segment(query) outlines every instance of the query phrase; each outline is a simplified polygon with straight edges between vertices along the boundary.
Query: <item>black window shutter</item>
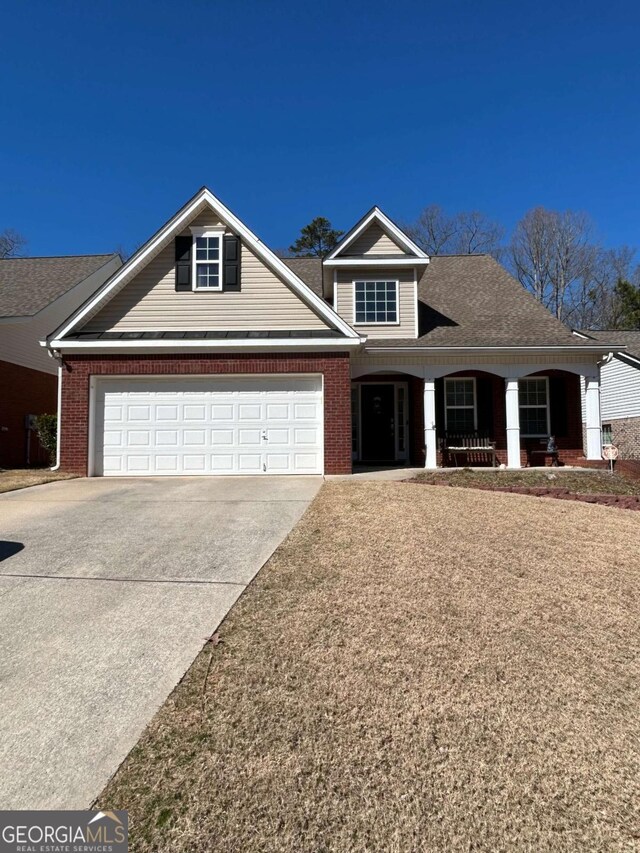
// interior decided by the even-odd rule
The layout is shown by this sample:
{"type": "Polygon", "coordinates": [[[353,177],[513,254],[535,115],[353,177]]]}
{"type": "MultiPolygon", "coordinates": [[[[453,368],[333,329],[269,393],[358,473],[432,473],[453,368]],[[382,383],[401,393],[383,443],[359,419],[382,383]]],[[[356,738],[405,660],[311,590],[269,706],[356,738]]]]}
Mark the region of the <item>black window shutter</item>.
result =
{"type": "Polygon", "coordinates": [[[192,237],[188,236],[175,237],[175,289],[177,292],[192,291],[191,271],[192,237]]]}
{"type": "Polygon", "coordinates": [[[551,434],[557,437],[567,437],[568,432],[567,411],[567,396],[566,381],[564,377],[556,376],[551,376],[549,379],[549,397],[551,434]]]}
{"type": "Polygon", "coordinates": [[[224,236],[223,245],[223,290],[230,292],[239,292],[241,289],[240,261],[241,255],[239,238],[232,235],[224,236]]]}
{"type": "Polygon", "coordinates": [[[478,377],[476,380],[476,392],[477,398],[476,402],[477,410],[478,433],[486,434],[491,439],[495,438],[493,435],[493,394],[494,390],[493,379],[486,377],[478,377]]]}

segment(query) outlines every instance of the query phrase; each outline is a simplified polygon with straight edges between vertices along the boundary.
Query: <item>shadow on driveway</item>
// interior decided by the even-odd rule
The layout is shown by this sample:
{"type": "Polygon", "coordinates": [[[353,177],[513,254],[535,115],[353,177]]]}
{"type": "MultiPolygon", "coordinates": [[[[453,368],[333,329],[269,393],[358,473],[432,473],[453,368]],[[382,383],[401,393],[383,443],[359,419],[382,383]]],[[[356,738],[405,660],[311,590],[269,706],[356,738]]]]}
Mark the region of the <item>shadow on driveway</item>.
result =
{"type": "Polygon", "coordinates": [[[24,549],[24,544],[20,542],[15,542],[3,540],[0,540],[0,562],[1,562],[15,555],[24,549]]]}

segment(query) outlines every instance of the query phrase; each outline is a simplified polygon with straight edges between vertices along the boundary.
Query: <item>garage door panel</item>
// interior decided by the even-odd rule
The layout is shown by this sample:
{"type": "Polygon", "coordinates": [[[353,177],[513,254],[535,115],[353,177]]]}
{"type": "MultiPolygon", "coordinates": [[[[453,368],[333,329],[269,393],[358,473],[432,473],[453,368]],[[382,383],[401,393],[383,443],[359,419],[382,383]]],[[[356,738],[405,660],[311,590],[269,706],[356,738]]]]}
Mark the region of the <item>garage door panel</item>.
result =
{"type": "Polygon", "coordinates": [[[158,473],[175,473],[179,472],[178,455],[169,455],[159,454],[155,456],[156,464],[156,469],[158,473]]]}
{"type": "Polygon", "coordinates": [[[122,378],[99,379],[96,400],[96,472],[108,475],[197,474],[322,473],[322,420],[323,414],[321,376],[306,377],[278,377],[146,378],[142,380],[122,378]]]}
{"type": "Polygon", "coordinates": [[[252,474],[262,473],[262,453],[256,453],[252,454],[244,453],[238,453],[238,460],[239,470],[241,473],[252,474]]]}
{"type": "Polygon", "coordinates": [[[297,471],[307,473],[313,473],[318,465],[318,455],[315,453],[294,453],[294,464],[297,471]]]}
{"type": "Polygon", "coordinates": [[[234,447],[234,439],[235,431],[231,428],[226,428],[224,429],[215,429],[211,430],[211,441],[213,446],[220,447],[234,447]]]}
{"type": "Polygon", "coordinates": [[[174,405],[156,405],[155,414],[156,422],[160,423],[165,422],[176,422],[179,418],[179,407],[174,405]]]}
{"type": "Polygon", "coordinates": [[[234,472],[234,454],[213,454],[211,457],[211,467],[212,473],[230,474],[234,472]]]}

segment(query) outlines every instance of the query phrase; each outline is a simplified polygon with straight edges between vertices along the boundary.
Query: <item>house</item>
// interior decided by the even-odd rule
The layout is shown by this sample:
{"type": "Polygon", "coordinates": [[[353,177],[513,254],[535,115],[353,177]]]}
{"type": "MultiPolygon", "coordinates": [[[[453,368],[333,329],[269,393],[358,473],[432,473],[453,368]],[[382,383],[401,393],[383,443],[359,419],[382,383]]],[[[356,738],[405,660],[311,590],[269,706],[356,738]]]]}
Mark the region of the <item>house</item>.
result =
{"type": "Polygon", "coordinates": [[[0,259],[0,467],[6,468],[38,463],[45,464],[48,460],[33,432],[31,415],[57,412],[58,365],[39,344],[40,339],[58,325],[81,304],[121,266],[119,254],[82,256],[11,258],[0,259]]]}
{"type": "Polygon", "coordinates": [[[640,331],[610,331],[588,331],[579,333],[588,340],[607,341],[613,344],[614,349],[607,361],[601,366],[601,412],[603,427],[603,440],[615,444],[618,448],[621,459],[640,459],[640,331]],[[623,350],[615,349],[616,345],[623,350]]]}
{"type": "Polygon", "coordinates": [[[498,460],[513,468],[544,459],[530,454],[546,449],[549,434],[555,434],[561,463],[577,463],[584,459],[580,409],[580,376],[586,379],[587,432],[586,459],[601,460],[599,364],[611,348],[604,342],[581,339],[555,319],[488,255],[429,257],[376,206],[356,223],[327,258],[280,259],[206,188],[201,189],[84,304],[42,342],[61,365],[60,466],[83,475],[274,474],[347,473],[354,463],[411,464],[435,468],[450,461],[446,445],[451,436],[475,434],[495,441],[498,460]]]}

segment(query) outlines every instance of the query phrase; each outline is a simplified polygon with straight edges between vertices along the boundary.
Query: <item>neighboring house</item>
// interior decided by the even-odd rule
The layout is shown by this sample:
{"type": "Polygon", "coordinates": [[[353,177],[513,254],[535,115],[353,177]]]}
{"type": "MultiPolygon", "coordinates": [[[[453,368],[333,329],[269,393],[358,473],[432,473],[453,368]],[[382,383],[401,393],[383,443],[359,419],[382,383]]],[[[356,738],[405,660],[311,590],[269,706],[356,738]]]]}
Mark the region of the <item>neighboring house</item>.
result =
{"type": "Polygon", "coordinates": [[[434,468],[450,460],[442,443],[472,433],[496,441],[498,459],[514,469],[526,463],[529,451],[545,449],[549,434],[555,434],[562,462],[583,460],[579,376],[587,377],[587,459],[601,459],[598,362],[611,350],[607,343],[580,339],[554,318],[488,255],[427,257],[377,206],[364,216],[326,259],[280,259],[205,187],[190,200],[81,308],[73,313],[43,343],[62,361],[60,465],[82,475],[273,474],[350,473],[353,463],[412,464],[434,468]]]}
{"type": "Polygon", "coordinates": [[[640,331],[612,331],[586,331],[579,333],[588,339],[598,341],[608,341],[614,348],[610,358],[601,366],[601,415],[603,427],[603,440],[612,442],[618,447],[621,459],[640,459],[640,331]],[[626,351],[620,351],[618,347],[626,347],[626,351]]]}
{"type": "Polygon", "coordinates": [[[58,364],[39,344],[40,339],[54,329],[105,282],[122,264],[119,254],[84,256],[0,259],[0,466],[5,468],[47,462],[48,458],[41,448],[33,431],[29,428],[30,416],[57,412],[58,364]]]}

